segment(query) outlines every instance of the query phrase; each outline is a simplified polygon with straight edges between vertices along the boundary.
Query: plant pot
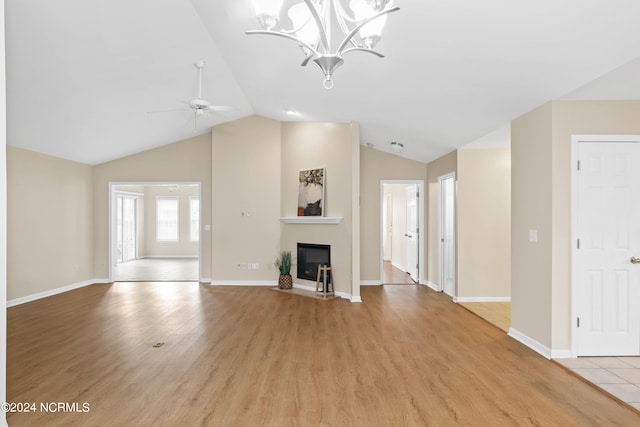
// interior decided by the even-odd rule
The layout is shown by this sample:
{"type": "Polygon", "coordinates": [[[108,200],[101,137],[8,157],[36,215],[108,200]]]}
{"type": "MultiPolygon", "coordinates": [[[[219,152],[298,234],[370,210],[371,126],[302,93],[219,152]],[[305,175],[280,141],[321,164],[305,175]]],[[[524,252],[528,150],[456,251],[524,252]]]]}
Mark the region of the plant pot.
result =
{"type": "Polygon", "coordinates": [[[292,276],[289,274],[281,274],[280,276],[279,274],[278,285],[279,289],[292,289],[293,282],[292,280],[292,276]]]}

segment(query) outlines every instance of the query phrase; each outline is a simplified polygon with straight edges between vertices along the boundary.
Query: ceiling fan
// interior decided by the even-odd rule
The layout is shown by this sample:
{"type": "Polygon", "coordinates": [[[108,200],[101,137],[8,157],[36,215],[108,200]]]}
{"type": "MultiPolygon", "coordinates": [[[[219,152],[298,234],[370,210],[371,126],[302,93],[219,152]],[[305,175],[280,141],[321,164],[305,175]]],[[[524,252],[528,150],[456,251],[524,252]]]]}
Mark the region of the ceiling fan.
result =
{"type": "Polygon", "coordinates": [[[198,70],[198,93],[197,97],[188,101],[178,101],[189,107],[189,110],[185,109],[177,109],[160,111],[150,112],[153,113],[165,112],[184,111],[192,111],[194,118],[194,133],[197,133],[197,118],[207,113],[211,114],[220,111],[227,111],[235,109],[233,106],[213,105],[208,101],[202,98],[202,71],[205,65],[205,60],[199,60],[194,63],[194,65],[198,70]]]}

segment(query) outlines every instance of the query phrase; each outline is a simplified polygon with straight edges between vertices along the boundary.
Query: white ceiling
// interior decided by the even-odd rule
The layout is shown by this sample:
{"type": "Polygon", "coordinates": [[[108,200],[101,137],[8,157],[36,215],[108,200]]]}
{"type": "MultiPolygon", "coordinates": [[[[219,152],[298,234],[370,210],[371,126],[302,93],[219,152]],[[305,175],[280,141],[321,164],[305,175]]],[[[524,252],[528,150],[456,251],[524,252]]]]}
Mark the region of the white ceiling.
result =
{"type": "Polygon", "coordinates": [[[221,123],[257,113],[278,120],[361,122],[362,143],[371,143],[378,149],[389,151],[390,140],[405,144],[404,156],[427,162],[489,134],[506,135],[505,126],[512,119],[552,99],[640,99],[640,3],[636,0],[395,0],[402,10],[390,15],[378,50],[387,56],[382,59],[358,51],[345,57],[345,63],[336,73],[334,90],[323,89],[321,72],[316,67],[300,68],[302,55],[295,43],[281,38],[244,35],[244,30],[259,29],[249,0],[6,0],[7,112],[8,144],[94,165],[193,136],[193,117],[188,112],[148,113],[182,107],[180,100],[187,101],[197,94],[196,60],[206,60],[203,96],[214,104],[233,105],[236,109],[198,119],[199,133],[221,123]],[[301,112],[296,118],[284,114],[287,109],[301,112]]]}

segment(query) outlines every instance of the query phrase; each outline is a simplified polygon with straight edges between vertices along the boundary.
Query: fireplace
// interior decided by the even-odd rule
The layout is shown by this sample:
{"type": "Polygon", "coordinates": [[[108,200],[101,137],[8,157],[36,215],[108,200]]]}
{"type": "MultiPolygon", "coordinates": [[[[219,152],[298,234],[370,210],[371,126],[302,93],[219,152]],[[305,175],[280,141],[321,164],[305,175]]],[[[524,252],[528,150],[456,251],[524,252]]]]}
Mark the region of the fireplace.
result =
{"type": "Polygon", "coordinates": [[[298,243],[297,246],[297,278],[315,281],[317,280],[317,271],[319,265],[331,265],[330,250],[330,245],[298,243]]]}

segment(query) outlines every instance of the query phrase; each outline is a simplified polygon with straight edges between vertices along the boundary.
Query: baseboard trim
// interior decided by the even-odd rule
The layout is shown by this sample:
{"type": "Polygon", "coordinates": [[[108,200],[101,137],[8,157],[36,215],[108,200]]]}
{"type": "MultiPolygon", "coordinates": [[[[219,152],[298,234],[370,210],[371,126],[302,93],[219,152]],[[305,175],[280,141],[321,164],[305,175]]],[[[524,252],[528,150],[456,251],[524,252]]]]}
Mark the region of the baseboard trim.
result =
{"type": "Polygon", "coordinates": [[[378,286],[382,285],[382,282],[379,280],[364,280],[360,282],[360,286],[378,286]]]}
{"type": "Polygon", "coordinates": [[[202,278],[198,281],[201,283],[205,283],[210,284],[214,281],[213,280],[212,278],[202,278]]]}
{"type": "Polygon", "coordinates": [[[62,293],[94,284],[103,283],[108,283],[108,279],[91,279],[86,281],[80,282],[57,288],[22,297],[13,299],[7,301],[7,307],[11,307],[34,301],[44,298],[62,293]]]}
{"type": "Polygon", "coordinates": [[[277,281],[230,281],[212,280],[209,282],[213,286],[267,286],[272,287],[277,286],[277,281]]]}
{"type": "Polygon", "coordinates": [[[423,285],[428,287],[437,292],[441,292],[441,291],[437,285],[429,281],[426,281],[423,285]]]}
{"type": "Polygon", "coordinates": [[[462,297],[458,296],[455,301],[459,303],[470,302],[468,303],[475,302],[511,302],[511,297],[462,297]]]}
{"type": "Polygon", "coordinates": [[[362,300],[361,296],[353,296],[353,295],[350,297],[350,301],[353,303],[362,303],[362,300]]]}
{"type": "Polygon", "coordinates": [[[548,359],[551,359],[553,354],[552,350],[535,340],[520,332],[513,328],[509,328],[508,335],[512,338],[528,347],[539,354],[548,359]]]}
{"type": "Polygon", "coordinates": [[[199,257],[198,256],[186,255],[147,255],[145,256],[141,256],[137,258],[139,259],[199,259],[199,257]]]}
{"type": "Polygon", "coordinates": [[[573,358],[571,350],[551,350],[551,358],[554,359],[560,359],[573,358]]]}

